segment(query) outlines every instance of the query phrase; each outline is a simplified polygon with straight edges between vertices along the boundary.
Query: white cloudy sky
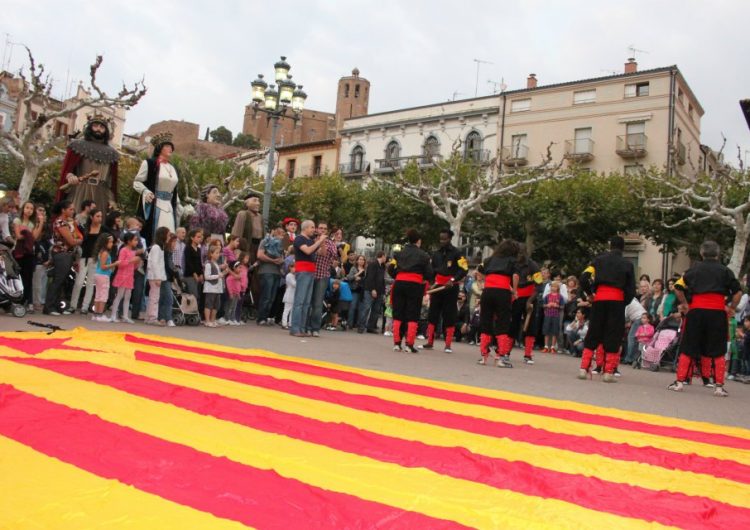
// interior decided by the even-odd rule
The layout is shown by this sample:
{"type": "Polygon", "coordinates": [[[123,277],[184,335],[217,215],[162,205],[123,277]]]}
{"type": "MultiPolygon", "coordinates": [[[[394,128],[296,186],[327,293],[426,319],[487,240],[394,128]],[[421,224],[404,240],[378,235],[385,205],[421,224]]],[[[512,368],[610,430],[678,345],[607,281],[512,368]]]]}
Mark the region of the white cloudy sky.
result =
{"type": "MultiPolygon", "coordinates": [[[[370,112],[375,112],[448,100],[455,91],[467,98],[475,94],[476,58],[493,62],[481,66],[478,88],[480,95],[492,93],[488,80],[504,80],[509,89],[524,87],[527,74],[535,71],[542,85],[621,72],[630,44],[649,53],[637,53],[641,69],[677,64],[706,111],[702,124],[702,142],[719,147],[724,132],[734,160],[738,143],[750,162],[750,132],[741,114],[737,100],[750,97],[750,4],[747,0],[617,1],[470,1],[320,0],[179,2],[175,0],[110,2],[0,0],[0,33],[10,35],[10,41],[27,44],[54,75],[57,95],[62,95],[66,79],[84,79],[96,52],[105,55],[100,84],[113,90],[122,82],[145,78],[149,94],[128,116],[127,132],[136,132],[161,119],[183,119],[211,127],[225,125],[236,134],[241,128],[244,105],[249,101],[249,84],[260,71],[269,77],[278,55],[287,55],[296,81],[304,84],[308,96],[308,107],[333,112],[337,79],[356,67],[372,82],[370,112]]],[[[6,35],[0,35],[0,46],[14,71],[23,65],[22,48],[5,46],[6,35]]]]}

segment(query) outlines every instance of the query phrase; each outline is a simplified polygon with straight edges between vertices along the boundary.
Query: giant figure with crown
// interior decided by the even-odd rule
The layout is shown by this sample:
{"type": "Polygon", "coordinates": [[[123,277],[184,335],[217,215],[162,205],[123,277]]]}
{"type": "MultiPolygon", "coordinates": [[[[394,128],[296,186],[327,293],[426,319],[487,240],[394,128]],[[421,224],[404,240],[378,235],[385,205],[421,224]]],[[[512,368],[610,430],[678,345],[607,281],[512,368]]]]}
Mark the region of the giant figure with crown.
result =
{"type": "Polygon", "coordinates": [[[155,134],[150,143],[154,146],[153,156],[142,163],[133,183],[133,188],[140,196],[138,207],[138,214],[146,221],[141,234],[150,245],[153,239],[156,229],[163,226],[174,232],[178,224],[183,212],[177,193],[177,187],[179,178],[176,168],[169,162],[174,149],[171,132],[155,134]]]}
{"type": "Polygon", "coordinates": [[[115,206],[117,198],[117,184],[119,153],[109,143],[113,127],[111,120],[100,114],[90,115],[83,131],[83,138],[75,139],[68,144],[62,167],[55,203],[65,199],[72,201],[78,213],[83,202],[88,199],[93,200],[98,208],[104,211],[115,206]]]}

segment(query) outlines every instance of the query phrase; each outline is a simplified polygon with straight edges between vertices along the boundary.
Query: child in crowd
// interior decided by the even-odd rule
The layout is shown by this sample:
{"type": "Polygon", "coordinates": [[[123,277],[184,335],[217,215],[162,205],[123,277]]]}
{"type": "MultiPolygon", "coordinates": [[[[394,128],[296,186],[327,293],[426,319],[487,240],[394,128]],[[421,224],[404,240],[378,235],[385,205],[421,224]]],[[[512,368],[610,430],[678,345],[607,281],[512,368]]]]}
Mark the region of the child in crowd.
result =
{"type": "Polygon", "coordinates": [[[636,331],[635,336],[641,353],[645,347],[650,343],[653,338],[655,332],[653,324],[653,317],[648,313],[644,313],[641,317],[641,321],[640,325],[636,331]]]}
{"type": "Polygon", "coordinates": [[[222,251],[224,263],[229,264],[238,261],[238,254],[237,254],[240,244],[240,238],[235,235],[230,235],[227,243],[224,247],[222,251]]]}
{"type": "Polygon", "coordinates": [[[340,288],[342,283],[339,279],[330,279],[329,288],[325,291],[324,300],[330,319],[330,323],[325,329],[329,331],[335,331],[337,328],[340,309],[339,304],[341,292],[340,288]]]}
{"type": "Polygon", "coordinates": [[[173,314],[173,301],[172,282],[174,281],[177,267],[175,265],[174,254],[178,246],[179,238],[174,234],[170,234],[164,250],[164,257],[166,281],[161,281],[158,309],[158,319],[161,325],[165,325],[169,327],[174,327],[173,314]]]}
{"type": "Polygon", "coordinates": [[[203,232],[199,229],[194,229],[189,232],[188,236],[188,244],[185,249],[185,267],[183,276],[188,292],[194,296],[196,301],[200,301],[201,285],[203,282],[203,270],[201,258],[201,245],[203,241],[203,232]]]}
{"type": "Polygon", "coordinates": [[[418,333],[417,338],[424,341],[427,330],[430,303],[430,296],[425,294],[423,297],[422,302],[418,324],[418,333]]]}
{"type": "Polygon", "coordinates": [[[104,313],[110,290],[110,278],[113,272],[113,269],[117,267],[118,262],[112,262],[111,250],[114,245],[114,237],[110,234],[104,233],[99,235],[96,241],[94,251],[94,255],[96,259],[96,267],[94,279],[95,287],[94,311],[95,315],[92,316],[92,320],[100,322],[105,322],[109,320],[104,313]]]}
{"type": "MultiPolygon", "coordinates": [[[[240,255],[240,259],[230,262],[227,271],[227,275],[225,280],[227,295],[227,299],[224,308],[224,312],[228,325],[238,326],[242,324],[236,317],[238,303],[247,284],[247,276],[246,271],[243,271],[243,264],[242,260],[249,263],[249,254],[243,251],[240,255]],[[243,286],[243,276],[245,285],[243,286]]],[[[248,267],[245,263],[244,268],[248,267]]]]}
{"type": "Polygon", "coordinates": [[[295,264],[292,260],[288,265],[288,272],[285,277],[286,290],[285,290],[283,299],[284,307],[281,323],[283,329],[289,329],[291,322],[291,313],[293,308],[294,298],[296,289],[295,264]]]}
{"type": "Polygon", "coordinates": [[[146,324],[163,326],[167,323],[158,320],[158,312],[161,284],[167,280],[164,248],[170,233],[168,227],[159,227],[155,232],[153,245],[152,245],[148,255],[147,279],[149,283],[149,290],[147,311],[145,322],[146,324]]]}
{"type": "Polygon", "coordinates": [[[136,253],[136,248],[139,243],[139,238],[134,232],[126,232],[123,236],[123,243],[118,255],[118,267],[111,285],[118,290],[112,305],[111,322],[121,322],[118,318],[118,309],[122,301],[123,306],[122,317],[122,321],[131,324],[135,323],[128,314],[131,296],[134,284],[135,269],[142,260],[136,253]]]}
{"type": "Polygon", "coordinates": [[[550,285],[550,293],[543,297],[544,319],[543,324],[544,346],[542,352],[557,353],[557,342],[560,331],[560,317],[565,300],[560,293],[560,281],[553,281],[550,285]]]}
{"type": "Polygon", "coordinates": [[[221,299],[221,295],[224,291],[224,277],[226,274],[226,268],[222,269],[219,260],[221,256],[221,242],[213,239],[207,250],[207,259],[204,267],[204,271],[203,275],[204,279],[203,287],[204,297],[204,315],[205,319],[204,324],[208,327],[218,327],[216,320],[216,315],[220,305],[221,299]],[[218,245],[213,243],[218,241],[218,245]]]}
{"type": "Polygon", "coordinates": [[[383,322],[384,331],[383,335],[389,337],[393,336],[393,313],[391,292],[392,284],[390,286],[386,286],[385,302],[384,317],[384,324],[383,322]]]}

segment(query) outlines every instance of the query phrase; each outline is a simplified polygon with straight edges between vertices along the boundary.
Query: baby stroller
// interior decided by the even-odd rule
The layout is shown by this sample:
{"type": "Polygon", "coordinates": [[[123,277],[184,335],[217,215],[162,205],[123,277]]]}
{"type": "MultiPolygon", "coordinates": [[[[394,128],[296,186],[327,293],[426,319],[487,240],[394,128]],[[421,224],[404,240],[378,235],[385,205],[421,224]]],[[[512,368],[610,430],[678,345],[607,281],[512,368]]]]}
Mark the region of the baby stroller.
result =
{"type": "Polygon", "coordinates": [[[7,245],[0,243],[0,306],[9,307],[12,314],[16,317],[23,317],[26,313],[26,308],[23,303],[24,297],[23,285],[20,276],[20,267],[12,255],[12,250],[7,245]]]}
{"type": "Polygon", "coordinates": [[[671,328],[664,328],[656,332],[650,343],[641,348],[641,353],[638,360],[634,363],[635,367],[640,368],[649,369],[653,371],[658,371],[665,356],[668,352],[672,351],[679,342],[679,331],[671,328]]]}
{"type": "Polygon", "coordinates": [[[176,275],[171,285],[173,294],[173,305],[172,309],[173,315],[173,320],[176,326],[180,326],[185,325],[196,326],[200,324],[200,319],[198,302],[194,295],[188,293],[180,277],[176,275]]]}
{"type": "Polygon", "coordinates": [[[257,315],[257,310],[252,292],[248,289],[247,293],[242,297],[239,303],[241,308],[240,313],[240,321],[244,323],[250,322],[256,319],[257,315]]]}

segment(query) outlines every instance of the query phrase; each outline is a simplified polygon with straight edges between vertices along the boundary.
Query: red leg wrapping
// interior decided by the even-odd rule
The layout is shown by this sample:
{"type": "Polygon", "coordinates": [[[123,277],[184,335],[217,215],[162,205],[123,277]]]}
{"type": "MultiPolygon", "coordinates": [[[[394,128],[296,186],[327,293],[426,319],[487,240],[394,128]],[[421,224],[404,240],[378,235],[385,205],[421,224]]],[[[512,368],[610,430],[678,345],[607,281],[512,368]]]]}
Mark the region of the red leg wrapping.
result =
{"type": "Polygon", "coordinates": [[[524,338],[524,356],[528,358],[532,358],[533,346],[535,341],[535,337],[531,336],[527,336],[525,337],[524,338]]]}
{"type": "Polygon", "coordinates": [[[692,364],[691,359],[687,354],[681,353],[678,360],[677,375],[677,380],[682,382],[687,381],[690,377],[689,372],[692,364]]]}
{"type": "MultiPolygon", "coordinates": [[[[455,329],[454,325],[449,327],[445,328],[445,346],[446,348],[450,348],[452,344],[452,342],[454,335],[455,329]]],[[[432,343],[431,339],[429,343],[432,343]]]]}
{"type": "Polygon", "coordinates": [[[483,357],[487,357],[489,354],[489,349],[492,339],[492,335],[482,333],[480,336],[480,352],[483,357]]]}
{"type": "Polygon", "coordinates": [[[726,361],[724,357],[720,357],[714,358],[715,380],[716,385],[724,385],[726,366],[726,361]]]}
{"type": "Polygon", "coordinates": [[[407,327],[406,344],[413,347],[417,334],[418,326],[418,322],[408,322],[407,327]]]}
{"type": "Polygon", "coordinates": [[[429,323],[427,329],[427,342],[430,346],[434,343],[435,329],[435,325],[431,323],[429,323]]]}
{"type": "Polygon", "coordinates": [[[604,349],[602,345],[599,345],[596,350],[595,352],[596,366],[599,368],[603,368],[605,364],[605,354],[604,349]]]}
{"type": "Polygon", "coordinates": [[[392,327],[393,337],[394,344],[400,344],[402,340],[401,335],[401,327],[402,321],[394,319],[392,323],[392,327]]]}
{"type": "Polygon", "coordinates": [[[619,353],[605,353],[605,373],[613,374],[617,368],[619,364],[620,357],[619,353]]]}
{"type": "Polygon", "coordinates": [[[592,359],[594,355],[594,351],[588,348],[584,348],[582,355],[581,363],[580,368],[586,370],[590,369],[592,359]]]}
{"type": "Polygon", "coordinates": [[[704,356],[702,356],[700,360],[701,376],[705,378],[710,378],[712,374],[712,358],[704,356]]]}

